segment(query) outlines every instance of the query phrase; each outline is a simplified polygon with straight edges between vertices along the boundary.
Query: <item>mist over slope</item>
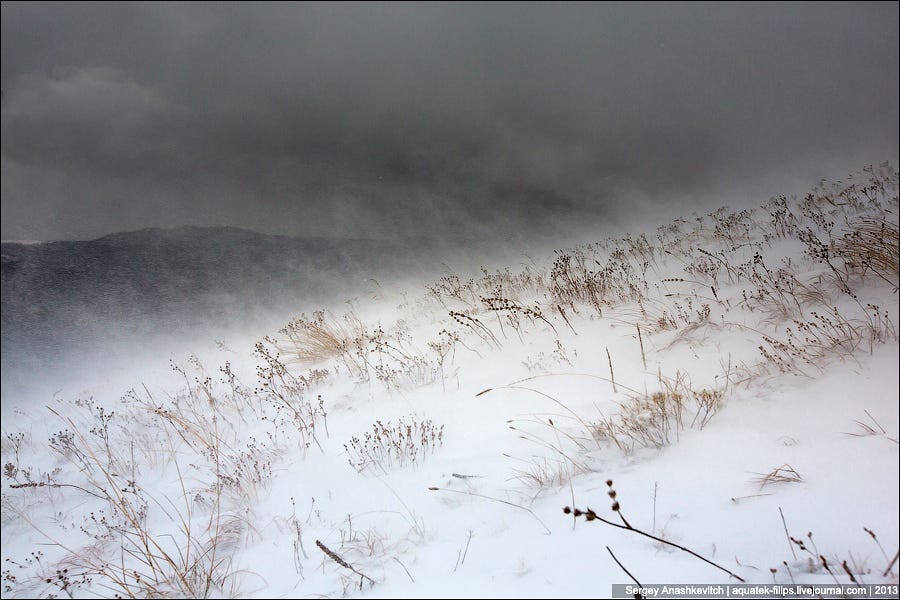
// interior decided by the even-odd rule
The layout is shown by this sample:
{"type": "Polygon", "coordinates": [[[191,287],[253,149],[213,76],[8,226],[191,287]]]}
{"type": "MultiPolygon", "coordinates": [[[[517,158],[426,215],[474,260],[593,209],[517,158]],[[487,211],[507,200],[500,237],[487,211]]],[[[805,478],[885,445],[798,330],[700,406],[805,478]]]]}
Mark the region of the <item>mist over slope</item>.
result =
{"type": "MultiPolygon", "coordinates": [[[[722,209],[665,223],[649,234],[628,232],[504,267],[452,271],[351,302],[337,301],[257,334],[252,345],[173,361],[164,378],[130,370],[128,387],[105,385],[84,393],[64,393],[3,415],[2,591],[5,597],[574,597],[597,598],[628,579],[621,564],[643,582],[833,585],[837,583],[897,585],[898,506],[898,285],[900,273],[899,174],[886,163],[835,183],[822,183],[801,198],[773,197],[753,209],[722,209]]],[[[59,372],[32,372],[36,383],[59,372]]]]}

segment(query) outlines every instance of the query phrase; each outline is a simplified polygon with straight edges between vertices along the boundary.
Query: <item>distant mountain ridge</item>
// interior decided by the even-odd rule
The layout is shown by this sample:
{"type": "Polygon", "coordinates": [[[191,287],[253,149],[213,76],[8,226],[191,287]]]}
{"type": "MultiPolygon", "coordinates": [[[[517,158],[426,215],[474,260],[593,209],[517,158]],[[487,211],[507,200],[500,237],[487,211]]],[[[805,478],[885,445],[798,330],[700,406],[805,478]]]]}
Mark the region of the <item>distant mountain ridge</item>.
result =
{"type": "Polygon", "coordinates": [[[325,275],[325,280],[333,280],[335,274],[373,266],[371,258],[393,249],[392,245],[378,242],[294,238],[267,235],[234,228],[185,227],[171,230],[150,229],[108,235],[91,241],[68,241],[28,244],[2,243],[4,323],[8,314],[21,300],[33,305],[35,301],[63,295],[68,305],[72,299],[85,298],[134,301],[136,308],[150,297],[131,297],[129,292],[138,291],[161,299],[190,300],[199,293],[241,291],[245,284],[263,285],[266,291],[299,289],[293,277],[312,280],[317,275],[325,275]]]}
{"type": "Polygon", "coordinates": [[[297,238],[264,234],[232,227],[189,227],[170,229],[150,229],[110,234],[91,241],[62,241],[34,244],[2,243],[2,320],[4,328],[31,315],[53,320],[77,306],[101,315],[138,316],[183,308],[184,303],[195,303],[210,295],[224,295],[236,300],[244,295],[247,306],[270,306],[273,300],[286,300],[295,293],[307,299],[329,296],[345,287],[355,275],[392,271],[412,255],[395,242],[318,238],[297,238]]]}
{"type": "Polygon", "coordinates": [[[233,227],[186,227],[171,229],[148,229],[112,234],[90,241],[61,241],[30,244],[3,242],[0,246],[2,257],[2,345],[4,378],[23,361],[52,364],[65,353],[88,351],[114,340],[132,340],[150,334],[175,335],[187,330],[216,330],[229,322],[258,323],[267,314],[283,314],[287,320],[293,312],[337,296],[352,295],[366,277],[385,277],[417,267],[417,253],[397,242],[352,239],[302,238],[263,234],[233,227]]]}

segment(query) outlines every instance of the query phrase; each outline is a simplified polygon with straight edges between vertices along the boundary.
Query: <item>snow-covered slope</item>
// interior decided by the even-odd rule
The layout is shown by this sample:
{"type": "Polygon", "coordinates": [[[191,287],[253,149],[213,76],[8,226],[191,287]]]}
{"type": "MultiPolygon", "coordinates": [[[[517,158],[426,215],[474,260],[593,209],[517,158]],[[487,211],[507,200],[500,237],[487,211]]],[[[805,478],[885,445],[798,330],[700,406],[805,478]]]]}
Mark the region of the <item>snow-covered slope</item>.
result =
{"type": "Polygon", "coordinates": [[[3,421],[3,596],[493,597],[601,597],[630,579],[616,560],[641,582],[897,582],[897,568],[888,567],[898,547],[898,177],[885,166],[836,184],[820,185],[803,199],[774,198],[754,210],[689,216],[657,228],[655,235],[629,235],[568,249],[518,268],[447,274],[438,281],[300,317],[255,343],[173,363],[170,375],[119,390],[55,398],[49,406],[17,411],[3,421]]]}

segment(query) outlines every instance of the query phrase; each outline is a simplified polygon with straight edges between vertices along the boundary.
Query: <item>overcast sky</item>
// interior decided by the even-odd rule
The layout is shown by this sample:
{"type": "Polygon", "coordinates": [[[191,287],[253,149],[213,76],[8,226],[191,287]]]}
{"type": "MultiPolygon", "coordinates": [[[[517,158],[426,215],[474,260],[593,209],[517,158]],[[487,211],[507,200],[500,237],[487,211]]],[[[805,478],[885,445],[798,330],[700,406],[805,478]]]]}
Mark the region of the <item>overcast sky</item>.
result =
{"type": "Polygon", "coordinates": [[[596,5],[434,4],[62,4],[2,2],[2,239],[83,239],[147,226],[234,225],[271,233],[367,237],[526,231],[574,219],[618,219],[632,211],[698,207],[718,194],[731,205],[781,191],[778,186],[838,176],[869,163],[898,159],[898,4],[600,4],[596,5]]]}

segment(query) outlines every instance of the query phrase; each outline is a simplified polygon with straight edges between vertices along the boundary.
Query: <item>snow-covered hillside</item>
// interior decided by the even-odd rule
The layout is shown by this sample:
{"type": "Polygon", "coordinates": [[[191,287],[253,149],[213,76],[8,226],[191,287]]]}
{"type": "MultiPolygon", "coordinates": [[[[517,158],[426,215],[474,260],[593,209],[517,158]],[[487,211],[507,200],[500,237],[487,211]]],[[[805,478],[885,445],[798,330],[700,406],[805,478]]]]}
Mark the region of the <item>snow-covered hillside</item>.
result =
{"type": "Polygon", "coordinates": [[[3,422],[2,541],[3,597],[221,597],[604,597],[615,583],[646,582],[897,582],[898,516],[898,174],[882,165],[835,184],[821,184],[803,198],[774,198],[751,210],[685,216],[650,232],[597,241],[506,268],[449,274],[418,289],[393,289],[385,282],[380,296],[301,315],[254,343],[173,361],[170,374],[125,390],[102,388],[10,412],[3,422]]]}

